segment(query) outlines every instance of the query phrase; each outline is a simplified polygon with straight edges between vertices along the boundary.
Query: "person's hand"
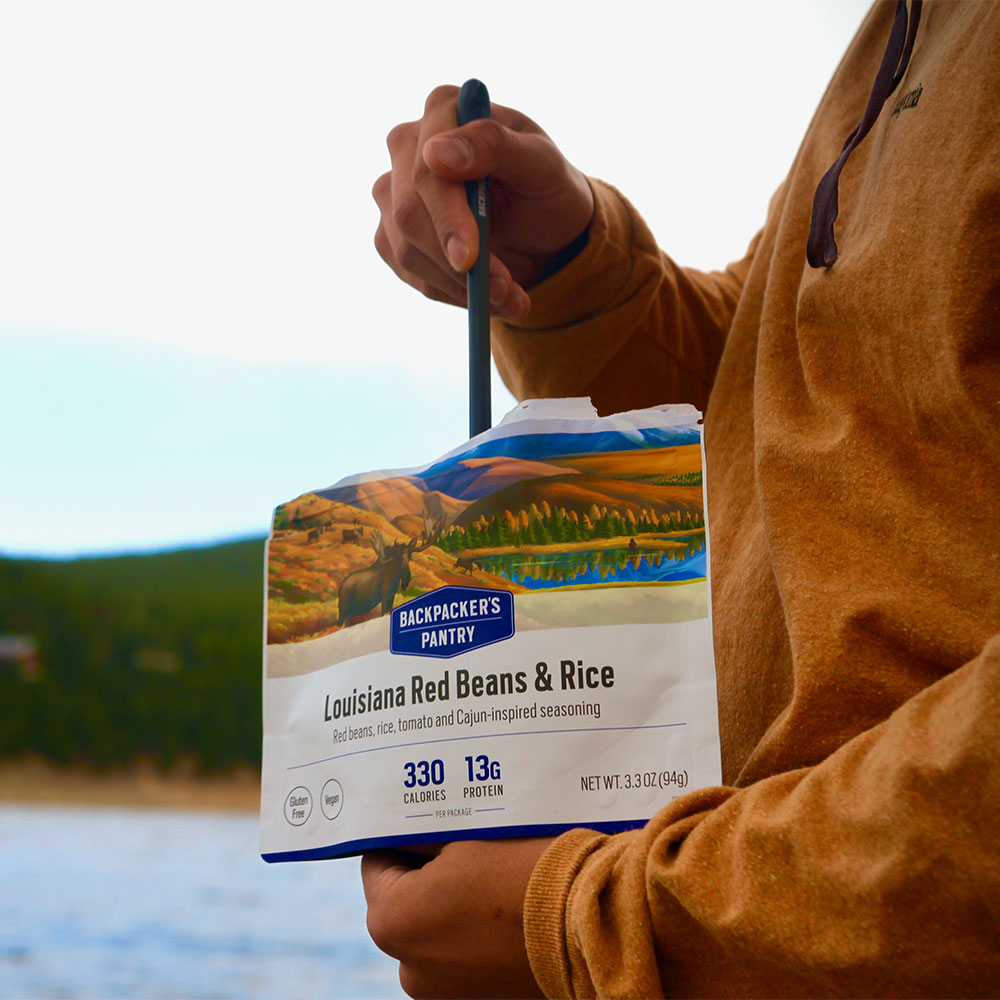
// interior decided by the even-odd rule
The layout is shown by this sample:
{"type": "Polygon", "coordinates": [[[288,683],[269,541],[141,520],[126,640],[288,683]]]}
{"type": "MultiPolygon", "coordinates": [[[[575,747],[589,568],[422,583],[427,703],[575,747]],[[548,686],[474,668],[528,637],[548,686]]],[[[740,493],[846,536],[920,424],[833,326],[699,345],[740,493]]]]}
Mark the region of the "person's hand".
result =
{"type": "Polygon", "coordinates": [[[400,961],[400,983],[411,997],[538,997],[542,995],[531,971],[523,937],[523,903],[532,870],[552,838],[452,842],[446,845],[430,861],[400,852],[380,851],[363,855],[361,869],[368,909],[367,928],[377,947],[400,961]]]}
{"type": "Polygon", "coordinates": [[[372,191],[382,215],[374,242],[380,255],[398,276],[430,298],[455,304],[465,304],[465,275],[478,255],[478,231],[461,182],[490,176],[491,221],[490,297],[494,313],[512,318],[526,314],[531,304],[524,289],[539,280],[554,257],[585,231],[593,215],[593,196],[585,177],[565,159],[556,146],[532,120],[514,110],[493,104],[491,117],[456,128],[458,87],[437,87],[428,97],[422,119],[396,126],[387,138],[393,168],[377,180],[372,191]]]}

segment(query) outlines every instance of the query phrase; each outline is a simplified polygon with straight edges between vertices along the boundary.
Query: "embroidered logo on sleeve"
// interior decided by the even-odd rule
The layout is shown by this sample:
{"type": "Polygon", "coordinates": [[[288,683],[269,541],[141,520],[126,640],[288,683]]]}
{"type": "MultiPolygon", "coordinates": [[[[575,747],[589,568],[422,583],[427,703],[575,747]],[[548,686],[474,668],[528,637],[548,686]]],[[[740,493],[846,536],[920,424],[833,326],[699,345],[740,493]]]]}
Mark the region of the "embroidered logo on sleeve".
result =
{"type": "Polygon", "coordinates": [[[901,96],[897,101],[890,115],[895,116],[899,115],[901,111],[910,108],[916,107],[920,99],[923,90],[922,85],[918,85],[916,88],[901,96]]]}

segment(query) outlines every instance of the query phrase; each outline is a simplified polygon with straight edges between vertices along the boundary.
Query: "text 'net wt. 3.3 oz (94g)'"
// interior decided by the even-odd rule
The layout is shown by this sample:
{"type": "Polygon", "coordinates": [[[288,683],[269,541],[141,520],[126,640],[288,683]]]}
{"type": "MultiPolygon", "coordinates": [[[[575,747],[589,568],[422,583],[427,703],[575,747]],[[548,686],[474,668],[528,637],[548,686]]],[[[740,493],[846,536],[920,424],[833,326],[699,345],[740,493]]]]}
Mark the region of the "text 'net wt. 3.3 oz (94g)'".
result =
{"type": "Polygon", "coordinates": [[[599,418],[586,399],[526,401],[498,425],[423,468],[356,475],[277,507],[267,550],[267,633],[265,649],[261,853],[268,862],[331,858],[375,848],[485,837],[553,834],[579,825],[612,832],[642,825],[658,808],[687,791],[721,781],[709,579],[709,542],[700,413],[689,405],[665,406],[599,418]]]}

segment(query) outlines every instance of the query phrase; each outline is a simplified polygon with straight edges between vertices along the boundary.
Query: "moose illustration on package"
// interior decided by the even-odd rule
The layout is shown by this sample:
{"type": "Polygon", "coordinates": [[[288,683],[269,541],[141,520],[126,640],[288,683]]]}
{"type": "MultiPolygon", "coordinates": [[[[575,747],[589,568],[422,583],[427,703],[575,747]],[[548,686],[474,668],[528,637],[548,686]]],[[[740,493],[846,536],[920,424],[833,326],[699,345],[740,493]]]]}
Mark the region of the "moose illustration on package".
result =
{"type": "Polygon", "coordinates": [[[377,558],[369,565],[349,573],[340,584],[338,590],[338,626],[351,624],[380,604],[382,615],[391,611],[395,596],[408,588],[411,582],[410,559],[417,552],[421,552],[430,547],[438,538],[441,528],[439,523],[424,537],[407,542],[396,542],[386,545],[380,532],[376,529],[370,538],[377,558]]]}

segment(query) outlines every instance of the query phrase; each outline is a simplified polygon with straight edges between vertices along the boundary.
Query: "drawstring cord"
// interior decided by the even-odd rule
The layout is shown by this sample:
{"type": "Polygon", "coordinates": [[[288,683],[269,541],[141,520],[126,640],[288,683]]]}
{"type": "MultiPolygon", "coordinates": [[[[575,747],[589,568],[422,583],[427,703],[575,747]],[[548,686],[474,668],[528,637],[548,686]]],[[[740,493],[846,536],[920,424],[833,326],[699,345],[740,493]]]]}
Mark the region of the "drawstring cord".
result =
{"type": "Polygon", "coordinates": [[[913,0],[909,17],[905,0],[897,0],[895,15],[886,49],[861,120],[846,141],[838,158],[819,182],[814,200],[806,254],[809,265],[814,268],[830,267],[837,260],[838,252],[833,231],[838,212],[838,184],[840,174],[849,156],[867,135],[878,117],[886,101],[901,81],[909,61],[920,16],[922,0],[913,0]]]}

